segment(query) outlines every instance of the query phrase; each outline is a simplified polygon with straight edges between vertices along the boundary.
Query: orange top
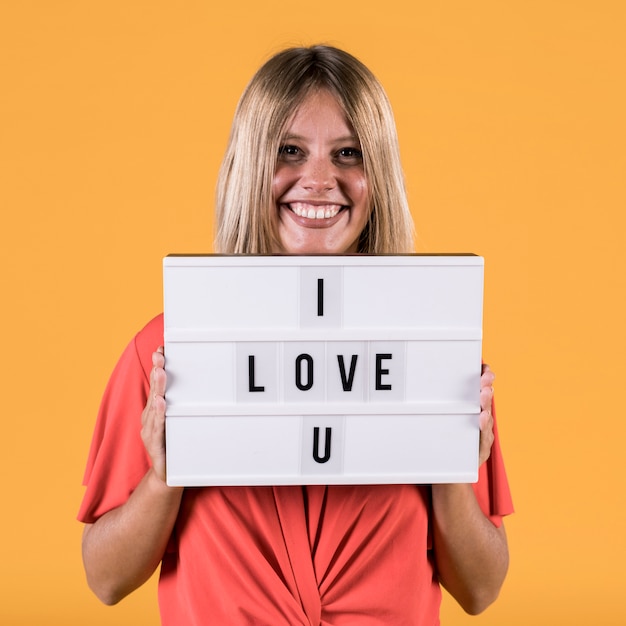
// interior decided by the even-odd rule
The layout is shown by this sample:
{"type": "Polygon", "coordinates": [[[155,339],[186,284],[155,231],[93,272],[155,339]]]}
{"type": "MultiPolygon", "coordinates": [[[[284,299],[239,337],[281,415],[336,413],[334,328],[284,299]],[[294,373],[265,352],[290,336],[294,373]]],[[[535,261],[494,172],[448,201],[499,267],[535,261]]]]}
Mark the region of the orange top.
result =
{"type": "MultiPolygon", "coordinates": [[[[318,625],[329,626],[386,624],[420,626],[438,626],[441,594],[434,570],[429,535],[430,493],[429,486],[399,485],[353,485],[345,486],[218,487],[186,488],[171,541],[162,561],[159,598],[163,626],[268,624],[273,626],[318,625]]],[[[150,462],[140,437],[140,417],[148,395],[152,352],[163,343],[163,318],[159,316],[150,322],[126,348],[109,381],[99,412],[84,479],[87,488],[78,517],[82,522],[93,523],[104,513],[124,503],[149,468],[150,462]]],[[[481,507],[497,526],[513,509],[497,435],[490,458],[480,469],[478,482],[474,488],[481,507]]]]}

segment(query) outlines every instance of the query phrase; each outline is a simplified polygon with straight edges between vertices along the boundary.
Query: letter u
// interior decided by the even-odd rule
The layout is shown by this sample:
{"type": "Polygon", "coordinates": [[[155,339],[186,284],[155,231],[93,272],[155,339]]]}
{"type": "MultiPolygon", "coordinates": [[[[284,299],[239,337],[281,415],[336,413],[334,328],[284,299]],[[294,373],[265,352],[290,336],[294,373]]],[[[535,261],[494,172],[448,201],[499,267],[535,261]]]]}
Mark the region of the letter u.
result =
{"type": "Polygon", "coordinates": [[[331,453],[331,443],[332,427],[326,427],[325,430],[324,457],[320,457],[319,452],[319,439],[320,427],[314,427],[313,448],[313,457],[316,462],[321,464],[329,461],[331,453]]]}

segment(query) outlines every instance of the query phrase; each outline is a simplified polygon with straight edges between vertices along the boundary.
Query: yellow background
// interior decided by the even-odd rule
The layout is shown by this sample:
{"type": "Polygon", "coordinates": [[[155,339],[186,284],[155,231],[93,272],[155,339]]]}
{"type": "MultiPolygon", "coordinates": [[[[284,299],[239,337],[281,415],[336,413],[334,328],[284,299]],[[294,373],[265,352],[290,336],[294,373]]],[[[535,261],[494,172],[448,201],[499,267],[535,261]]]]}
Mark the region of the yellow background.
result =
{"type": "Polygon", "coordinates": [[[82,495],[81,480],[99,399],[112,367],[132,334],[161,309],[161,258],[168,253],[211,251],[213,188],[236,100],[251,74],[270,54],[289,44],[327,42],[344,47],[368,64],[384,84],[395,108],[419,251],[476,252],[486,258],[485,356],[496,372],[500,430],[517,512],[508,522],[512,567],[498,603],[478,618],[469,618],[445,598],[443,625],[625,625],[626,504],[624,478],[626,427],[622,396],[625,388],[624,293],[626,23],[624,3],[618,0],[428,2],[348,0],[223,2],[0,0],[0,265],[2,350],[0,380],[2,386],[0,623],[10,625],[158,624],[155,580],[113,609],[101,606],[85,586],[80,557],[81,525],[74,520],[82,495]]]}

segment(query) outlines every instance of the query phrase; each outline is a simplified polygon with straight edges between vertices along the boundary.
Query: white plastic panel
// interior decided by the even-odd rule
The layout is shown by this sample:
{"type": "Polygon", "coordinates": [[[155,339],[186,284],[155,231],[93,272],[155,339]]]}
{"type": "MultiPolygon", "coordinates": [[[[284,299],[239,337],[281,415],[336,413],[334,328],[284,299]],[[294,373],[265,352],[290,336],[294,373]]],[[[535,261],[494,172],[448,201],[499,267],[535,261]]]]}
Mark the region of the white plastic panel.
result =
{"type": "Polygon", "coordinates": [[[281,416],[241,416],[179,417],[167,419],[168,463],[168,484],[184,486],[294,484],[379,484],[383,483],[420,484],[475,481],[478,443],[478,415],[420,415],[281,416]]]}
{"type": "MultiPolygon", "coordinates": [[[[380,320],[385,319],[388,327],[413,328],[417,327],[461,329],[480,328],[482,324],[482,307],[468,306],[479,296],[482,302],[482,271],[476,271],[481,267],[474,265],[413,265],[397,266],[390,270],[389,266],[375,267],[346,267],[344,273],[344,322],[347,327],[360,328],[380,327],[380,320]]],[[[480,257],[459,257],[459,259],[477,259],[480,257]]],[[[441,257],[429,257],[436,260],[441,257]]]]}
{"type": "Polygon", "coordinates": [[[446,256],[234,256],[170,256],[164,259],[165,314],[168,483],[175,485],[220,485],[474,482],[477,477],[479,391],[482,333],[483,258],[470,255],[446,256]]]}

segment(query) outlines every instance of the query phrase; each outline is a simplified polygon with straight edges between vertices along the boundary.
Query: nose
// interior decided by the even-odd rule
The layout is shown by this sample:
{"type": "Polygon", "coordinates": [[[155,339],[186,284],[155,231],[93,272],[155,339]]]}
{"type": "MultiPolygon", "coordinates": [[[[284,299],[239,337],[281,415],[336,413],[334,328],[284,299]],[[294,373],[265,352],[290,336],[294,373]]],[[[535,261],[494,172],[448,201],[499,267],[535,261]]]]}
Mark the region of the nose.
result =
{"type": "Polygon", "coordinates": [[[336,185],[335,168],[329,157],[321,156],[310,156],[306,161],[303,167],[300,183],[303,188],[317,193],[332,190],[336,185]]]}

